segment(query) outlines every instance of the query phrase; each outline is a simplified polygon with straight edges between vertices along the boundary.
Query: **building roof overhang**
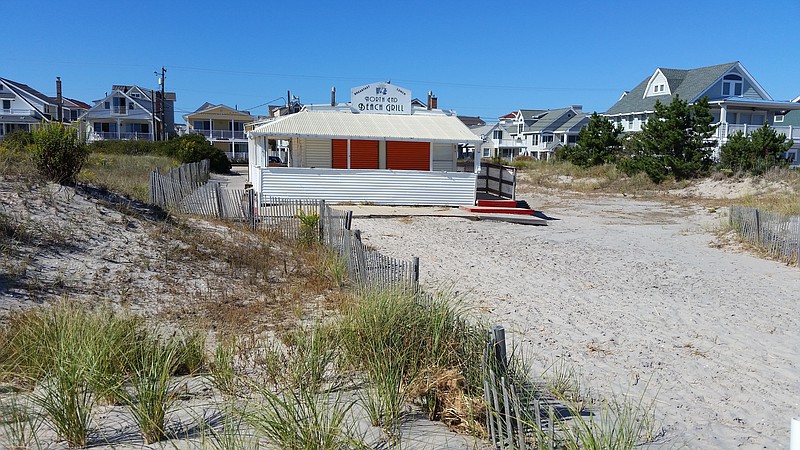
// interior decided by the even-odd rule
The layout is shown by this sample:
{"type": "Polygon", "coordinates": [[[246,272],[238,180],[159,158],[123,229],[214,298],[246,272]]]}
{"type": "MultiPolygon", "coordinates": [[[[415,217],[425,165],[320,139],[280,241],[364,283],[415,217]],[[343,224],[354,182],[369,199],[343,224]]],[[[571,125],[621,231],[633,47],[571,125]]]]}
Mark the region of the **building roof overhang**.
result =
{"type": "Polygon", "coordinates": [[[442,143],[481,143],[480,139],[454,115],[440,114],[416,114],[404,115],[370,114],[332,111],[326,112],[305,110],[298,113],[274,119],[257,125],[247,134],[251,137],[297,138],[349,139],[415,141],[442,143]]]}

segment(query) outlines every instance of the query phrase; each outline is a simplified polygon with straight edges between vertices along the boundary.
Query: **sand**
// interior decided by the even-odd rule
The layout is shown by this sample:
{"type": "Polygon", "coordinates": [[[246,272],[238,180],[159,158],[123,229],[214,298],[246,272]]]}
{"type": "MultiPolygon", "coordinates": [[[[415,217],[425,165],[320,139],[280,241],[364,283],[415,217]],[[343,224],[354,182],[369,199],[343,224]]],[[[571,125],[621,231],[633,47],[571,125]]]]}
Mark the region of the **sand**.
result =
{"type": "Polygon", "coordinates": [[[788,448],[790,419],[800,411],[797,374],[800,367],[800,321],[797,314],[800,295],[800,269],[749,254],[717,237],[716,230],[725,219],[725,211],[625,198],[567,198],[552,194],[522,196],[534,207],[553,219],[544,227],[432,217],[353,220],[368,244],[394,257],[420,256],[422,284],[429,289],[448,288],[457,290],[476,313],[486,313],[491,322],[504,325],[514,340],[532,360],[536,377],[548,367],[572,366],[597,396],[624,395],[656,399],[656,416],[663,433],[657,448],[788,448]]]}

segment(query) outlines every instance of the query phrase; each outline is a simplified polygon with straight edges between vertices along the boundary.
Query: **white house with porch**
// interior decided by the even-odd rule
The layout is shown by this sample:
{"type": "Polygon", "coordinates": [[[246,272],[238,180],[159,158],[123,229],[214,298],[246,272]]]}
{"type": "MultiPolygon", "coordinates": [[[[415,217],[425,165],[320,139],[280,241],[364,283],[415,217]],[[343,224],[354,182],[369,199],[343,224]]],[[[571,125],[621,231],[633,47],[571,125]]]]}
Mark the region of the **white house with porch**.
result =
{"type": "Polygon", "coordinates": [[[709,101],[710,111],[719,126],[716,133],[717,149],[728,141],[729,137],[740,130],[746,134],[766,124],[794,141],[793,149],[800,147],[800,128],[789,125],[784,126],[781,121],[787,112],[800,109],[800,104],[788,101],[778,101],[773,99],[738,61],[729,63],[687,70],[659,68],[637,85],[633,90],[624,92],[622,97],[603,115],[613,122],[621,126],[626,133],[640,131],[642,126],[654,112],[654,106],[657,100],[666,105],[677,95],[683,100],[693,103],[705,96],[709,101]]]}
{"type": "Polygon", "coordinates": [[[247,140],[244,129],[245,125],[256,121],[249,113],[220,104],[216,105],[206,102],[195,111],[183,116],[187,126],[187,132],[201,134],[215,147],[224,152],[232,162],[246,160],[248,156],[247,140]]]}
{"type": "Polygon", "coordinates": [[[476,172],[456,172],[457,144],[480,144],[481,140],[459,120],[454,112],[412,105],[411,90],[387,83],[380,82],[352,88],[350,103],[337,103],[333,92],[330,105],[307,105],[298,113],[257,122],[247,128],[249,156],[249,178],[262,203],[267,203],[270,197],[305,199],[324,199],[331,202],[349,202],[394,205],[474,205],[476,194],[476,172]],[[269,167],[268,157],[273,141],[289,141],[287,167],[269,167]]]}

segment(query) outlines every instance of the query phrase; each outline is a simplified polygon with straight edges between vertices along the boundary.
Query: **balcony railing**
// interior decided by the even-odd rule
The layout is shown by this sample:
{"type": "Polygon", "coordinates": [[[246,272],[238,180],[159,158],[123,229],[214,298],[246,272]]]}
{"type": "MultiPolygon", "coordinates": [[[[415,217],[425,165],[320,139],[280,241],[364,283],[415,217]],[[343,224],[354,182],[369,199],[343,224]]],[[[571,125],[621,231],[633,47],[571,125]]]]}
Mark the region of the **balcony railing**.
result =
{"type": "Polygon", "coordinates": [[[499,147],[513,148],[517,148],[526,147],[525,141],[514,139],[492,139],[493,142],[499,147]]]}
{"type": "Polygon", "coordinates": [[[150,133],[134,132],[94,132],[90,137],[90,141],[103,140],[135,140],[152,141],[152,136],[150,133]]]}
{"type": "Polygon", "coordinates": [[[115,115],[127,115],[127,108],[126,104],[121,106],[112,106],[112,108],[111,113],[115,115]]]}
{"type": "Polygon", "coordinates": [[[217,130],[194,130],[191,132],[195,133],[200,134],[211,140],[230,140],[235,139],[242,140],[246,139],[245,132],[243,131],[217,130]]]}
{"type": "Polygon", "coordinates": [[[35,115],[33,110],[23,109],[0,109],[0,115],[4,115],[27,116],[31,116],[35,115]]]}
{"type": "MultiPolygon", "coordinates": [[[[716,132],[716,138],[723,142],[726,141],[734,134],[740,131],[746,135],[748,135],[763,126],[761,125],[733,124],[721,123],[716,132]]],[[[788,139],[792,139],[797,143],[800,138],[800,127],[788,126],[776,126],[774,125],[769,127],[773,129],[779,134],[784,134],[788,139]]]]}

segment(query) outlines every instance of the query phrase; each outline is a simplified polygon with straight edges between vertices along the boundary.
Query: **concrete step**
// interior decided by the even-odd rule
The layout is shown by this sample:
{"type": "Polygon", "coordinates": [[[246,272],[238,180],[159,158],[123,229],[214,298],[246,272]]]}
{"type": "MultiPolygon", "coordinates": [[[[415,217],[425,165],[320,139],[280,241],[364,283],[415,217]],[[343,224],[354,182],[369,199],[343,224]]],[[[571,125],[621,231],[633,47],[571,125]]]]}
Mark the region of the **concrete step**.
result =
{"type": "Polygon", "coordinates": [[[460,208],[467,211],[480,214],[502,214],[525,215],[533,215],[534,211],[530,209],[511,207],[478,206],[461,206],[460,208]]]}
{"type": "Polygon", "coordinates": [[[492,200],[482,199],[484,200],[479,199],[477,202],[477,206],[496,207],[503,207],[516,208],[518,203],[514,200],[492,200]]]}

